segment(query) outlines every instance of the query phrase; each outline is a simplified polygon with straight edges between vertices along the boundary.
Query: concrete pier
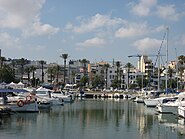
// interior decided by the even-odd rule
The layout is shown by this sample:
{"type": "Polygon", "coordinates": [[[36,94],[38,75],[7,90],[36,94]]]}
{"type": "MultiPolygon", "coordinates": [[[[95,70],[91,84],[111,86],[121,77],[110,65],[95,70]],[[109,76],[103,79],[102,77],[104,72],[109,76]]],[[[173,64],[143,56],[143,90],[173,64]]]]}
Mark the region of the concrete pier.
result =
{"type": "Polygon", "coordinates": [[[131,98],[131,96],[132,95],[123,93],[109,92],[110,93],[104,92],[86,92],[82,95],[84,96],[80,95],[80,93],[77,93],[76,96],[77,97],[92,98],[122,98],[120,99],[126,98],[124,99],[129,98],[131,98]]]}

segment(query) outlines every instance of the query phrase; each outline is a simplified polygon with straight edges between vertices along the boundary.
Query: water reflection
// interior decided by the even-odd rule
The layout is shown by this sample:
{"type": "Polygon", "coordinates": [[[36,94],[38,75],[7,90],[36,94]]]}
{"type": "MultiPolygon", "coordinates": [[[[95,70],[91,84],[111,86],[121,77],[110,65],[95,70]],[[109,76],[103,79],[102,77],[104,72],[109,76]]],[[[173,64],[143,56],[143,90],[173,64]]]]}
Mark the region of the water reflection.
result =
{"type": "Polygon", "coordinates": [[[38,113],[26,114],[15,114],[10,117],[0,119],[1,123],[0,128],[0,134],[7,138],[12,138],[16,137],[22,139],[24,138],[29,139],[35,138],[56,139],[92,139],[96,138],[101,139],[110,139],[114,138],[119,139],[123,138],[136,139],[166,139],[185,138],[185,126],[184,119],[180,119],[172,115],[159,115],[155,112],[155,108],[147,108],[142,104],[138,104],[131,101],[125,100],[107,100],[109,99],[101,100],[91,100],[84,99],[86,100],[77,100],[71,104],[67,104],[63,106],[58,106],[54,107],[50,110],[43,110],[38,113]]]}
{"type": "Polygon", "coordinates": [[[159,114],[158,117],[159,123],[164,126],[165,126],[166,131],[167,130],[170,130],[172,132],[177,132],[177,133],[179,136],[184,135],[185,135],[185,121],[184,121],[185,119],[183,119],[171,114],[159,114]]]}

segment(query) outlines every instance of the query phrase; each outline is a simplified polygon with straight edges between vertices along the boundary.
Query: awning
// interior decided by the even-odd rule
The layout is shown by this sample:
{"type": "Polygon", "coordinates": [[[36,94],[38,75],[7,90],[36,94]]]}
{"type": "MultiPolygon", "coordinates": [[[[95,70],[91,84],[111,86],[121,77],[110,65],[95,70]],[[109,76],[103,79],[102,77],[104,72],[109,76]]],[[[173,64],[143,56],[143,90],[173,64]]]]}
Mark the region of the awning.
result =
{"type": "Polygon", "coordinates": [[[14,92],[18,93],[23,92],[29,92],[27,90],[21,89],[0,89],[0,93],[3,92],[14,92]]]}

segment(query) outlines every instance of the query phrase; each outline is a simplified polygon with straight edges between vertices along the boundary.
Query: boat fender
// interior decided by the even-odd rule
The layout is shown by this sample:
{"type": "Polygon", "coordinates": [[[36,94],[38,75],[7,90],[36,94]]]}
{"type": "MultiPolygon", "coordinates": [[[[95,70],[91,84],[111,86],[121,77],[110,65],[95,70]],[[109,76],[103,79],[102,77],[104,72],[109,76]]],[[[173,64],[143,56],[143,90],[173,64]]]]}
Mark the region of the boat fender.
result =
{"type": "Polygon", "coordinates": [[[24,105],[24,101],[23,100],[19,100],[17,103],[17,104],[19,107],[23,107],[24,105]]]}
{"type": "Polygon", "coordinates": [[[26,101],[31,101],[32,99],[32,97],[31,96],[27,96],[26,99],[26,101]]]}

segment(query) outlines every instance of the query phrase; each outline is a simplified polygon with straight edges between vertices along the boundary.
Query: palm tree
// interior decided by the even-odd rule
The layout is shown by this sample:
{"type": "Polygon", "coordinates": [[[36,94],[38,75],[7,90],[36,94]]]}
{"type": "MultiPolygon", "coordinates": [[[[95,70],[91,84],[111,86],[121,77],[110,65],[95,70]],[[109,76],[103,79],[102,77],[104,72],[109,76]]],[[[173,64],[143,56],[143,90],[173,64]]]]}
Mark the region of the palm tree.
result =
{"type": "Polygon", "coordinates": [[[70,59],[69,64],[69,72],[68,70],[69,74],[68,76],[70,77],[68,77],[69,81],[69,83],[73,83],[72,82],[71,78],[72,80],[71,70],[71,66],[73,63],[70,59]]]}
{"type": "MultiPolygon", "coordinates": [[[[184,55],[180,55],[179,57],[178,55],[178,72],[179,70],[180,80],[182,84],[182,78],[185,67],[185,56],[184,55]]],[[[183,89],[183,85],[181,85],[181,89],[183,89]]]]}
{"type": "Polygon", "coordinates": [[[29,67],[25,68],[25,73],[27,73],[28,81],[28,86],[30,83],[30,75],[31,69],[32,68],[29,67]]]}
{"type": "Polygon", "coordinates": [[[4,65],[4,61],[6,61],[6,58],[4,57],[0,57],[0,71],[1,69],[0,74],[0,82],[4,81],[3,80],[3,74],[2,70],[4,65]]]}
{"type": "Polygon", "coordinates": [[[65,73],[66,69],[66,59],[69,57],[68,54],[61,54],[63,55],[59,57],[62,57],[64,60],[64,85],[65,83],[65,79],[66,71],[65,73]]]}
{"type": "Polygon", "coordinates": [[[170,78],[170,88],[172,88],[172,79],[174,71],[173,69],[169,67],[168,70],[168,74],[170,78]]]}
{"type": "Polygon", "coordinates": [[[44,64],[45,64],[47,63],[43,60],[40,60],[39,63],[41,64],[41,68],[42,72],[41,70],[42,74],[42,83],[44,83],[44,74],[43,70],[44,68],[44,64]]]}
{"type": "Polygon", "coordinates": [[[57,65],[53,67],[53,74],[55,78],[56,76],[56,82],[58,85],[59,77],[60,67],[57,63],[57,65]]]}
{"type": "Polygon", "coordinates": [[[35,81],[36,83],[35,77],[35,73],[36,67],[35,66],[31,66],[30,68],[30,72],[32,72],[32,86],[35,86],[35,81]]]}
{"type": "Polygon", "coordinates": [[[179,71],[180,80],[181,84],[180,87],[181,85],[181,89],[183,89],[183,84],[182,86],[183,78],[184,67],[179,67],[178,71],[179,71]]]}
{"type": "Polygon", "coordinates": [[[6,61],[6,58],[4,57],[0,57],[0,66],[1,68],[4,64],[4,61],[6,61]]]}
{"type": "Polygon", "coordinates": [[[127,68],[128,79],[127,80],[127,88],[128,90],[130,85],[129,84],[129,78],[130,74],[129,76],[130,72],[130,68],[135,67],[130,63],[128,63],[123,67],[127,68]]]}
{"type": "MultiPolygon", "coordinates": [[[[86,79],[87,77],[86,78],[87,70],[86,66],[87,68],[86,64],[90,62],[86,59],[81,59],[83,60],[80,60],[83,65],[83,75],[86,79]]],[[[89,79],[88,82],[86,83],[89,83],[89,79]]]]}
{"type": "Polygon", "coordinates": [[[21,66],[21,81],[23,81],[24,67],[28,62],[28,61],[29,60],[22,58],[18,60],[17,63],[17,64],[21,66]]]}
{"type": "Polygon", "coordinates": [[[108,63],[104,65],[106,76],[105,80],[106,78],[105,82],[106,80],[106,87],[107,89],[107,84],[108,80],[107,82],[108,77],[107,79],[108,71],[108,69],[110,66],[108,63]]]}
{"type": "Polygon", "coordinates": [[[117,88],[121,87],[120,86],[118,79],[119,75],[120,67],[120,61],[116,61],[117,73],[116,81],[117,83],[117,88]]]}
{"type": "Polygon", "coordinates": [[[83,69],[84,75],[86,75],[87,69],[86,68],[86,64],[90,62],[86,59],[82,59],[81,62],[83,65],[83,69]]]}
{"type": "Polygon", "coordinates": [[[3,81],[8,83],[14,81],[14,78],[12,70],[9,66],[10,65],[4,64],[3,67],[0,68],[1,77],[2,81],[3,81]]]}
{"type": "Polygon", "coordinates": [[[15,78],[15,71],[16,61],[15,60],[11,60],[11,64],[13,73],[13,77],[15,78]]]}
{"type": "Polygon", "coordinates": [[[54,78],[54,68],[52,67],[48,67],[47,72],[50,76],[50,81],[52,84],[52,82],[54,78]]]}

